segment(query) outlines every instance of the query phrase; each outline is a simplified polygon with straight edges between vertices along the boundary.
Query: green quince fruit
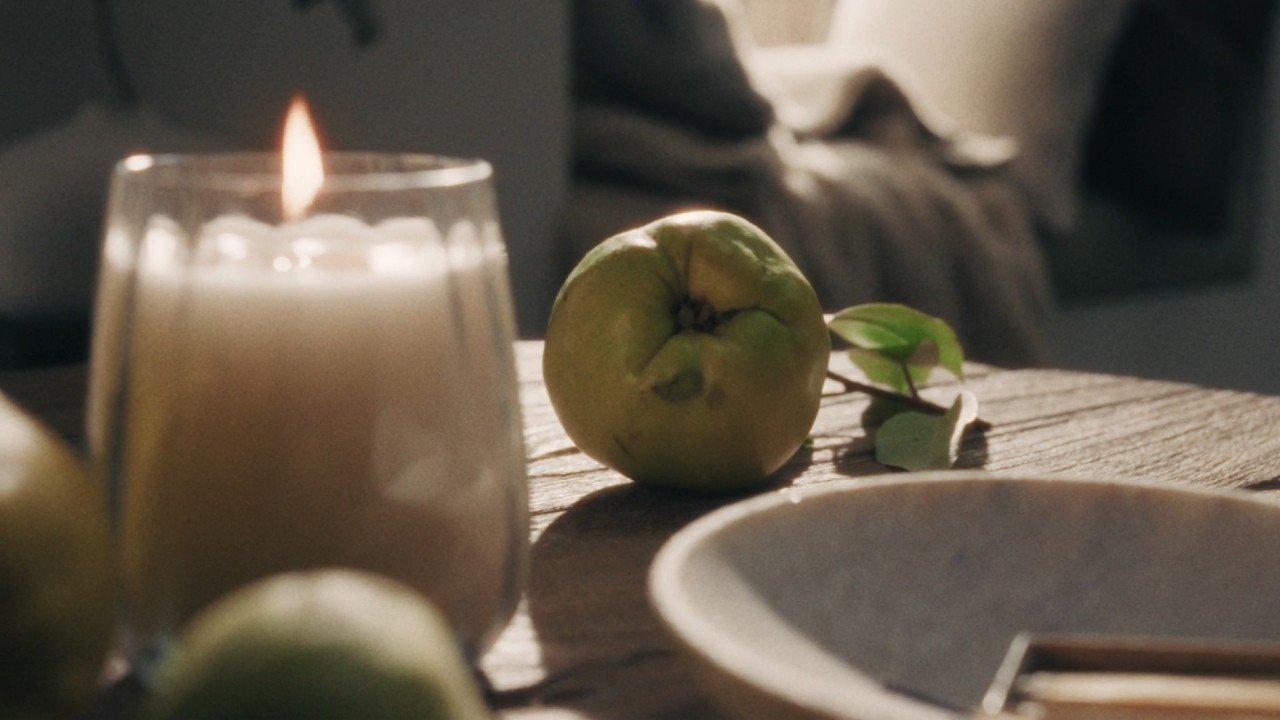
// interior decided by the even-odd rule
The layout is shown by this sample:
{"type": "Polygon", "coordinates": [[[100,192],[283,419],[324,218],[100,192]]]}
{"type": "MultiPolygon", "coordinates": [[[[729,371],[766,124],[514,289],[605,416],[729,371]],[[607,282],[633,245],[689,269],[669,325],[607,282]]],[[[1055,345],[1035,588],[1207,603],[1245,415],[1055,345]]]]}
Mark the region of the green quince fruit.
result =
{"type": "Polygon", "coordinates": [[[356,571],[333,569],[277,575],[237,590],[199,613],[185,630],[180,645],[161,670],[159,685],[148,716],[153,720],[285,720],[323,718],[334,720],[486,720],[491,717],[445,619],[424,597],[392,580],[356,571]]]}
{"type": "Polygon", "coordinates": [[[114,563],[103,488],[90,478],[85,466],[65,443],[0,395],[0,716],[79,713],[88,704],[97,688],[113,631],[115,600],[114,563]]]}
{"type": "Polygon", "coordinates": [[[567,433],[583,452],[640,483],[709,491],[739,490],[761,484],[801,446],[816,417],[831,346],[821,307],[810,284],[784,251],[760,229],[731,213],[700,211],[678,214],[614,236],[591,250],[571,273],[557,297],[547,329],[543,365],[545,383],[556,412],[567,433]]]}

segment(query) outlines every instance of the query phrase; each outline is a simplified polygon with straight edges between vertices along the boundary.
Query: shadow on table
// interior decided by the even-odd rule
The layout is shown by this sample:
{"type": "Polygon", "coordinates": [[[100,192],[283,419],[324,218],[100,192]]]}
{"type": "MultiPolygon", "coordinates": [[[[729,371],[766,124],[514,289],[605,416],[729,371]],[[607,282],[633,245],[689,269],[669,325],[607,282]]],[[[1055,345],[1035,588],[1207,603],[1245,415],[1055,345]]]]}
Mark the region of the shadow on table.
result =
{"type": "Polygon", "coordinates": [[[716,713],[699,698],[686,672],[665,640],[662,629],[647,600],[647,571],[656,553],[674,533],[703,514],[746,497],[790,484],[809,465],[813,454],[805,448],[776,473],[767,487],[747,493],[718,495],[656,489],[630,484],[603,489],[581,498],[543,532],[532,548],[528,593],[528,609],[543,650],[548,678],[534,687],[497,698],[499,706],[536,703],[576,709],[600,718],[647,717],[717,717],[716,713]]]}
{"type": "Polygon", "coordinates": [[[959,455],[954,466],[957,469],[979,469],[985,466],[989,458],[987,433],[987,429],[972,429],[966,433],[961,446],[959,455]]]}
{"type": "MultiPolygon", "coordinates": [[[[874,442],[865,436],[859,435],[849,439],[848,443],[834,450],[832,460],[833,471],[838,474],[850,477],[859,477],[899,471],[892,468],[882,465],[875,460],[874,442]]],[[[987,429],[969,429],[963,438],[959,453],[953,469],[982,469],[989,460],[987,429]]]]}

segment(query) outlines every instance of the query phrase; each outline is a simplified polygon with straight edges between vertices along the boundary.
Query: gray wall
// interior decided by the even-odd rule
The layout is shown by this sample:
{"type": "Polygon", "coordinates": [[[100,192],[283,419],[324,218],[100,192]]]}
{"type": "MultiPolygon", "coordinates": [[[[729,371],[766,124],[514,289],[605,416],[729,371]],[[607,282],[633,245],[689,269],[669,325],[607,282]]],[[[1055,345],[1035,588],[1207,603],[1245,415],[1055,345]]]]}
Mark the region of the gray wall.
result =
{"type": "Polygon", "coordinates": [[[1273,33],[1269,73],[1266,90],[1259,176],[1245,187],[1255,214],[1251,219],[1258,247],[1255,277],[1249,282],[1185,291],[1169,292],[1062,309],[1048,323],[1048,334],[1055,346],[1054,362],[1061,365],[1117,373],[1179,380],[1280,395],[1280,33],[1273,33]]]}
{"type": "Polygon", "coordinates": [[[94,74],[85,70],[97,60],[93,45],[91,5],[84,0],[0,0],[0,147],[13,139],[69,117],[93,91],[94,74]]]}

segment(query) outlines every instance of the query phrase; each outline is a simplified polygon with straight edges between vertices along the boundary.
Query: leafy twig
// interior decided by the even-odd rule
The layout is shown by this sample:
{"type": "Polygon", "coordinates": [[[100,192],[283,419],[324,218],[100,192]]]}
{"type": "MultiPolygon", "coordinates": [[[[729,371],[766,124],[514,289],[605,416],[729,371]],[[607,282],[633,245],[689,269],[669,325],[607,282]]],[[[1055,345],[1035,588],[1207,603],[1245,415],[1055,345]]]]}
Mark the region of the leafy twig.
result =
{"type": "MultiPolygon", "coordinates": [[[[907,395],[858,381],[831,370],[826,373],[828,378],[840,383],[844,388],[846,392],[859,392],[880,399],[899,403],[912,408],[933,414],[941,415],[948,412],[948,408],[920,397],[907,395]]],[[[992,428],[991,423],[980,418],[974,420],[970,426],[976,429],[983,430],[992,428]]]]}
{"type": "Polygon", "coordinates": [[[914,381],[911,375],[911,371],[906,361],[904,360],[899,362],[905,382],[911,397],[917,399],[921,399],[914,381]]]}

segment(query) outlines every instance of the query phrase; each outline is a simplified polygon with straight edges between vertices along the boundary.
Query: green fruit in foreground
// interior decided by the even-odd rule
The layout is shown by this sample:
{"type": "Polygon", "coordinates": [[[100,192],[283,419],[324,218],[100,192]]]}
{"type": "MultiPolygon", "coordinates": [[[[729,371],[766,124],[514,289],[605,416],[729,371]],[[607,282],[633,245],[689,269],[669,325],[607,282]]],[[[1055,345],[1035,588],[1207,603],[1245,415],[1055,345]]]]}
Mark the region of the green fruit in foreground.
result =
{"type": "Polygon", "coordinates": [[[445,621],[434,607],[409,588],[373,575],[343,569],[277,575],[230,594],[200,613],[187,628],[174,658],[162,671],[151,718],[169,720],[326,719],[333,720],[476,720],[489,717],[469,670],[445,621]]]}
{"type": "Polygon", "coordinates": [[[0,717],[24,714],[73,713],[87,702],[95,690],[112,634],[114,603],[114,576],[105,500],[98,485],[91,481],[84,466],[65,444],[0,395],[0,717]]]}
{"type": "Polygon", "coordinates": [[[800,270],[764,232],[736,215],[700,210],[672,216],[610,238],[589,252],[572,272],[557,297],[546,334],[543,371],[551,402],[568,435],[585,453],[641,483],[702,490],[733,490],[760,484],[800,447],[816,416],[831,348],[819,300],[800,270]]]}

